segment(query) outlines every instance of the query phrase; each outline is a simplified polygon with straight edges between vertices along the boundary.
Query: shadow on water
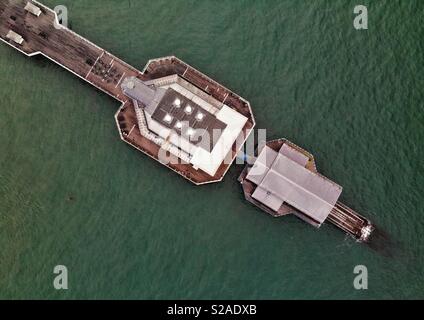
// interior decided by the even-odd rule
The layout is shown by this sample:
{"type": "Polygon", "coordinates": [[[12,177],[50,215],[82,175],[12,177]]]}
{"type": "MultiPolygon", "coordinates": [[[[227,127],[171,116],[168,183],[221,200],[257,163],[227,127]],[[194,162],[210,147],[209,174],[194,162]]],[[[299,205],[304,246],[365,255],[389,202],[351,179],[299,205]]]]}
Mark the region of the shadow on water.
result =
{"type": "Polygon", "coordinates": [[[401,247],[400,242],[393,239],[388,233],[376,226],[374,230],[371,234],[369,240],[365,244],[374,251],[388,258],[393,258],[399,255],[401,247]]]}

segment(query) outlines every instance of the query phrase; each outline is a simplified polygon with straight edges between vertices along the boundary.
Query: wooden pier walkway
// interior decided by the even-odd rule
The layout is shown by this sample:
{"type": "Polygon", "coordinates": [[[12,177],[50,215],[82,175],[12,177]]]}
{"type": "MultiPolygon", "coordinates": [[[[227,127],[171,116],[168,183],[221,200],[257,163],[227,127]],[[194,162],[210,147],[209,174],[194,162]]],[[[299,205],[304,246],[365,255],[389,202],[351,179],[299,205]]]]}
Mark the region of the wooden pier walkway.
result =
{"type": "Polygon", "coordinates": [[[38,2],[32,1],[36,6],[40,7],[42,13],[38,17],[23,9],[28,1],[20,0],[0,0],[0,35],[1,39],[18,50],[30,56],[41,54],[120,101],[124,102],[128,99],[123,96],[118,82],[125,76],[135,76],[143,79],[142,73],[106,51],[68,29],[58,24],[55,13],[38,2]],[[5,37],[10,29],[23,37],[24,41],[21,45],[5,37]]]}

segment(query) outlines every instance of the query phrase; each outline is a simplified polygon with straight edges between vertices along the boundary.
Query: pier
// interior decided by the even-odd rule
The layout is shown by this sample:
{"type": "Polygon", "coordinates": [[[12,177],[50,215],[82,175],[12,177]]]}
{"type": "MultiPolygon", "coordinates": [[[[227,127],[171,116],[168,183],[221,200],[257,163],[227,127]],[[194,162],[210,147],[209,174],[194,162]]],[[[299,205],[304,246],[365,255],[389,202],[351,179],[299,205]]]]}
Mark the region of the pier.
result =
{"type": "Polygon", "coordinates": [[[121,105],[118,110],[115,117],[120,136],[123,141],[169,168],[195,184],[199,185],[222,181],[243,143],[255,126],[255,120],[249,102],[179,59],[172,56],[149,61],[145,68],[141,71],[135,68],[81,36],[59,24],[55,12],[37,1],[17,0],[0,0],[0,40],[28,56],[42,55],[61,66],[88,83],[119,101],[121,105]],[[214,171],[212,175],[188,163],[178,150],[179,146],[173,147],[166,143],[158,144],[160,137],[154,137],[144,134],[134,106],[134,101],[124,94],[122,87],[123,82],[129,78],[135,78],[145,82],[158,80],[154,85],[161,86],[160,79],[175,75],[187,82],[195,89],[199,90],[198,94],[208,104],[216,106],[218,110],[224,107],[230,108],[246,118],[245,123],[238,136],[225,158],[231,161],[222,161],[221,165],[214,171]],[[164,163],[159,157],[159,153],[165,149],[173,157],[177,160],[164,163]]]}
{"type": "MultiPolygon", "coordinates": [[[[114,118],[121,138],[124,142],[166,166],[194,184],[201,185],[221,181],[224,177],[255,125],[255,119],[249,102],[178,58],[171,56],[150,60],[142,71],[135,68],[74,32],[60,25],[55,12],[34,0],[0,0],[0,40],[29,57],[42,55],[66,69],[86,82],[117,100],[121,104],[114,118]],[[203,140],[218,130],[217,140],[203,140]]],[[[338,201],[342,191],[341,186],[318,173],[313,155],[285,139],[268,141],[254,160],[254,164],[246,166],[239,178],[246,199],[275,218],[292,214],[317,228],[327,221],[339,228],[361,242],[366,242],[373,230],[372,223],[352,209],[338,201]]]]}

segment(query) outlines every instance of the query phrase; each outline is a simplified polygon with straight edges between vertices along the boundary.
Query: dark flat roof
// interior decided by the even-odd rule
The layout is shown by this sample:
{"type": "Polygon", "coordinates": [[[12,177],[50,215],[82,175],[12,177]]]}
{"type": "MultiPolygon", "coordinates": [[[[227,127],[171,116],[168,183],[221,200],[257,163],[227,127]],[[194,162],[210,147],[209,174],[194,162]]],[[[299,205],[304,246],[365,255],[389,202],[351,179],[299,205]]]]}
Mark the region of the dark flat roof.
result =
{"type": "Polygon", "coordinates": [[[152,118],[164,126],[175,131],[181,135],[186,136],[188,128],[193,128],[196,132],[192,139],[190,139],[191,143],[200,147],[208,151],[212,150],[224,130],[227,126],[225,123],[217,119],[214,115],[202,108],[191,100],[169,87],[153,113],[152,118]],[[165,118],[168,113],[173,119],[169,122],[165,121],[165,118]],[[188,114],[185,110],[187,106],[191,106],[192,112],[188,114]],[[182,122],[183,126],[181,129],[176,127],[178,122],[182,122]],[[175,101],[180,99],[180,107],[175,106],[175,101]],[[198,114],[204,115],[202,120],[197,119],[198,114]],[[209,137],[205,134],[208,133],[209,137]]]}

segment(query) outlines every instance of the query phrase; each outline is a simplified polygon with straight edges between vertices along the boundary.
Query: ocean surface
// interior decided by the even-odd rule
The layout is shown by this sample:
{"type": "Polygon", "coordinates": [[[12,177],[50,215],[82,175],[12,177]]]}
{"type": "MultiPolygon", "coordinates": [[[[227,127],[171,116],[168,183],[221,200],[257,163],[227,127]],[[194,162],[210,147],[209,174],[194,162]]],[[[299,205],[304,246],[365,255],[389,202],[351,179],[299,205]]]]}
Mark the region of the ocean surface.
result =
{"type": "Polygon", "coordinates": [[[150,1],[74,0],[44,0],[47,6],[67,5],[72,29],[141,70],[150,58],[175,55],[250,100],[259,128],[266,128],[269,139],[285,137],[314,154],[320,171],[344,187],[342,201],[373,221],[387,238],[376,249],[357,243],[329,224],[317,230],[294,217],[272,218],[245,201],[237,178],[244,166],[234,165],[222,183],[197,187],[120,141],[113,116],[120,104],[42,57],[27,58],[2,43],[0,48],[0,298],[86,299],[341,299],[424,298],[424,74],[423,27],[424,0],[360,1],[369,9],[369,30],[359,32],[353,28],[353,8],[359,1],[338,0],[219,0],[150,1]],[[53,288],[53,267],[65,264],[69,273],[69,291],[58,291],[53,288]],[[368,269],[368,290],[354,290],[355,265],[365,265],[368,269]]]}

